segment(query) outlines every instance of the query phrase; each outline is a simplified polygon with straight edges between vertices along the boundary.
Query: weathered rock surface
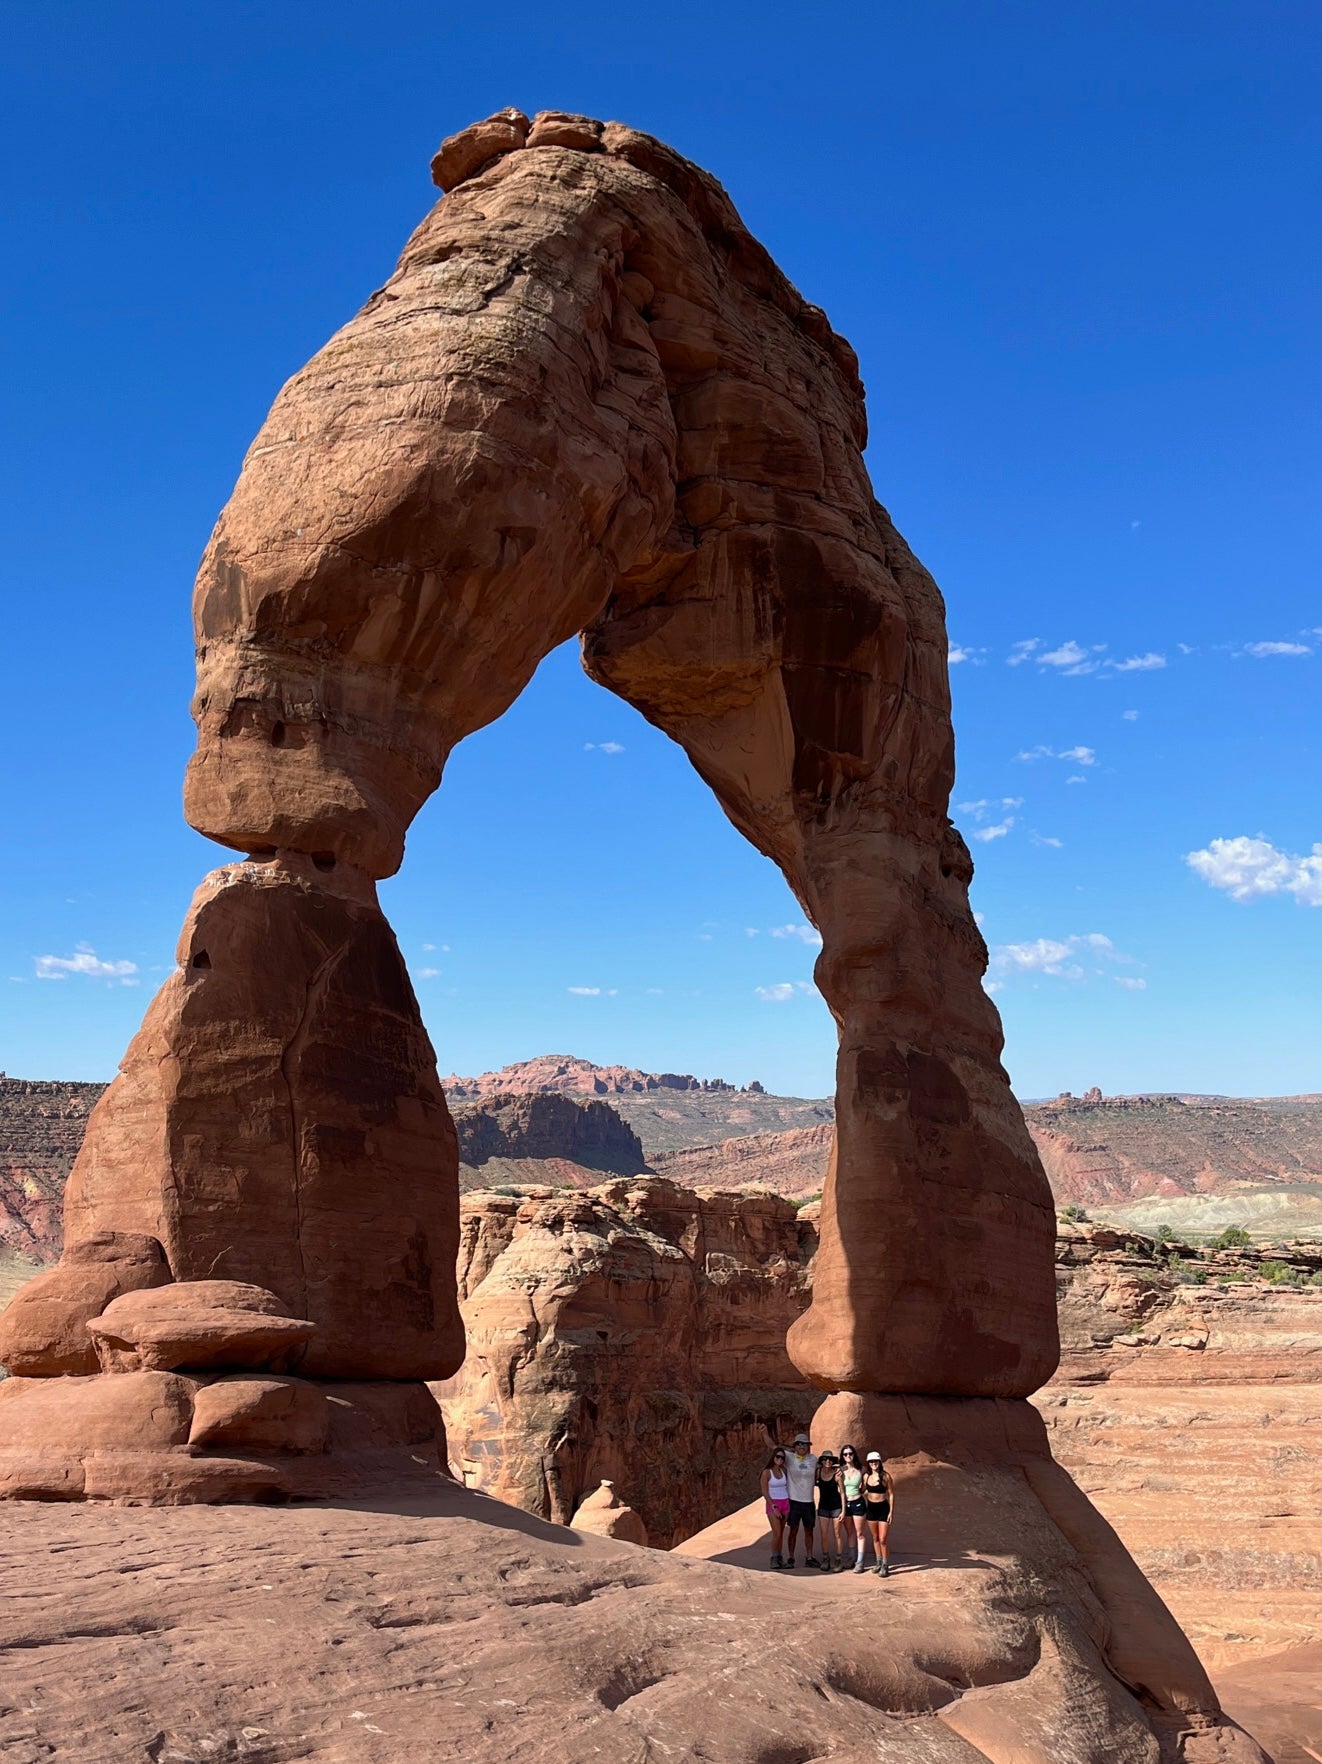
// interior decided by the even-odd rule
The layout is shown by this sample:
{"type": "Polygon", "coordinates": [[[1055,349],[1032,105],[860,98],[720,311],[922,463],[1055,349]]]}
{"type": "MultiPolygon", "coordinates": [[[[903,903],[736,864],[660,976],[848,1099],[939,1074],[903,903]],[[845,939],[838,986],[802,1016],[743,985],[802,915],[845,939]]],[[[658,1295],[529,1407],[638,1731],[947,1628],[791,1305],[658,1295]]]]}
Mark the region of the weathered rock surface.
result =
{"type": "Polygon", "coordinates": [[[86,1764],[177,1757],[331,1764],[394,1764],[408,1756],[466,1764],[635,1763],[646,1755],[712,1764],[762,1764],[791,1758],[960,1764],[1262,1764],[1261,1752],[1232,1728],[1187,1723],[1141,1702],[1108,1659],[1110,1612],[1081,1553],[1053,1525],[1004,1457],[982,1469],[916,1459],[904,1482],[906,1533],[893,1580],[773,1575],[566,1531],[435,1479],[426,1497],[390,1496],[329,1507],[185,1509],[150,1513],[28,1504],[9,1509],[0,1539],[0,1646],[7,1650],[0,1751],[15,1764],[65,1757],[86,1764]]]}
{"type": "Polygon", "coordinates": [[[326,1449],[331,1414],[324,1389],[295,1378],[233,1374],[203,1385],[196,1393],[189,1435],[190,1446],[231,1447],[316,1453],[326,1449]]]}
{"type": "Polygon", "coordinates": [[[645,1547],[649,1542],[646,1529],[636,1512],[621,1501],[610,1480],[604,1478],[598,1488],[586,1496],[576,1509],[571,1522],[571,1528],[645,1547]]]}
{"type": "Polygon", "coordinates": [[[301,1369],[311,1376],[412,1378],[447,1374],[462,1356],[462,1333],[454,1301],[455,1203],[443,1156],[453,1157],[453,1131],[405,967],[368,883],[292,862],[234,864],[217,872],[200,887],[180,940],[177,970],[158,993],[115,1081],[94,1111],[66,1193],[66,1229],[71,1241],[106,1229],[157,1237],[179,1282],[230,1279],[275,1293],[285,1314],[317,1325],[301,1369]]]}
{"type": "Polygon", "coordinates": [[[102,1369],[108,1373],[234,1368],[260,1368],[281,1372],[302,1361],[317,1326],[309,1320],[287,1317],[280,1300],[266,1289],[234,1281],[210,1280],[172,1284],[117,1297],[87,1325],[102,1369]]]}
{"type": "Polygon", "coordinates": [[[493,1161],[561,1159],[585,1170],[627,1176],[646,1172],[648,1165],[637,1135],[610,1106],[595,1100],[579,1100],[560,1093],[496,1094],[455,1107],[454,1117],[461,1168],[478,1171],[493,1161]]]}
{"type": "Polygon", "coordinates": [[[679,741],[736,826],[781,868],[824,940],[816,978],[841,1028],[836,1161],[827,1176],[813,1305],[795,1327],[791,1356],[818,1386],[1024,1395],[1055,1365],[1050,1194],[1000,1065],[1001,1027],[980,982],[988,958],[966,899],[972,863],[947,814],[953,759],[942,599],[875,499],[861,456],[867,430],[855,355],[778,271],[714,180],[658,142],[623,126],[503,113],[446,140],[435,166],[447,195],[415,232],[389,282],[280,393],[209,544],[196,589],[198,748],[185,781],[186,814],[197,829],[243,852],[297,851],[375,878],[395,872],[408,826],[462,738],[502,714],[551,648],[581,632],[587,671],[679,741]],[[921,1234],[925,1258],[918,1274],[906,1247],[921,1234]]]}
{"type": "Polygon", "coordinates": [[[567,1524],[584,1497],[607,1478],[641,1517],[652,1542],[664,1548],[735,1506],[760,1472],[773,1437],[805,1424],[815,1403],[784,1351],[785,1331],[807,1302],[816,1227],[776,1196],[686,1192],[663,1180],[610,1183],[583,1194],[468,1195],[461,1204],[460,1300],[469,1344],[462,1371],[436,1389],[444,1411],[453,1467],[470,1485],[567,1524]]]}
{"type": "MultiPolygon", "coordinates": [[[[1281,1257],[1250,1250],[1162,1258],[1147,1239],[1097,1226],[1063,1226],[1059,1266],[1064,1354],[1059,1374],[1037,1397],[1056,1457],[1116,1528],[1217,1674],[1282,1649],[1322,1645],[1322,1292],[1252,1278],[1281,1257]]],[[[1288,1251],[1302,1274],[1322,1265],[1322,1253],[1288,1251]]]]}
{"type": "Polygon", "coordinates": [[[160,1243],[153,1237],[102,1231],[67,1247],[61,1261],[26,1284],[0,1313],[0,1365],[16,1376],[51,1376],[94,1373],[100,1364],[87,1325],[123,1294],[164,1285],[171,1277],[160,1243]]]}
{"type": "Polygon", "coordinates": [[[727,1189],[753,1185],[794,1199],[822,1193],[834,1136],[834,1126],[825,1124],[778,1133],[758,1133],[655,1155],[651,1163],[657,1174],[686,1186],[718,1186],[727,1189]]]}

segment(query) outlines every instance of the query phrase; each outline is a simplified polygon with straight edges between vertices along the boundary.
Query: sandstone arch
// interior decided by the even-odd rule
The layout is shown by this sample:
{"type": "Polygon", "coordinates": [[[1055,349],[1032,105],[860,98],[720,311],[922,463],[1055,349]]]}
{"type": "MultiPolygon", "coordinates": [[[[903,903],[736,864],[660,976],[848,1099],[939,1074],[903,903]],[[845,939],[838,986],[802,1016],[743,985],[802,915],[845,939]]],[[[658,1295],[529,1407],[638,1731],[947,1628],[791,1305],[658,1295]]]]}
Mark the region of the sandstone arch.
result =
{"type": "Polygon", "coordinates": [[[804,1375],[826,1390],[1024,1397],[1049,1376],[1056,1358],[1050,1194],[1000,1065],[1000,1023],[980,984],[987,954],[968,907],[969,853],[946,816],[953,769],[942,599],[874,496],[863,464],[864,402],[853,351],[779,273],[714,180],[657,142],[617,124],[506,112],[446,142],[433,168],[446,193],[408,242],[394,276],[280,393],[211,539],[195,590],[198,749],[186,775],[185,810],[194,827],[248,857],[207,879],[186,925],[179,960],[92,1124],[66,1203],[70,1241],[106,1232],[158,1238],[177,1281],[235,1278],[270,1290],[317,1325],[304,1368],[323,1377],[443,1377],[463,1354],[452,1289],[454,1140],[416,1006],[372,886],[400,865],[406,829],[457,742],[504,711],[550,648],[581,632],[586,670],[680,742],[734,824],[779,866],[824,939],[817,978],[840,1029],[837,1154],[828,1182],[815,1298],[791,1343],[804,1375]]]}
{"type": "Polygon", "coordinates": [[[646,135],[577,117],[503,112],[447,141],[433,167],[446,196],[412,236],[394,276],[279,395],[206,551],[196,591],[198,749],[185,782],[189,822],[240,855],[198,888],[169,977],[93,1117],[66,1196],[66,1255],[0,1318],[0,1495],[163,1503],[271,1499],[436,1468],[438,1410],[423,1381],[452,1373],[464,1355],[454,1284],[457,1200],[455,1135],[404,964],[374,895],[456,743],[507,708],[548,649],[581,632],[587,671],[679,741],[735,826],[777,863],[824,938],[817,979],[840,1029],[837,1151],[824,1198],[813,1304],[789,1340],[795,1364],[829,1395],[814,1428],[884,1437],[918,1478],[935,1466],[964,1516],[985,1507],[1020,1540],[1033,1633],[1072,1664],[1047,1690],[1049,1740],[1032,1699],[960,1704],[971,1743],[991,1756],[1059,1754],[1113,1757],[1111,1713],[1122,1704],[1138,1758],[1260,1758],[1223,1722],[1197,1658],[1122,1548],[1051,1458],[1027,1396],[1056,1362],[1051,1195],[1000,1065],[1000,1023],[980,984],[987,954],[968,907],[969,853],[946,816],[953,765],[941,596],[874,498],[863,463],[864,407],[853,352],[777,270],[712,179],[646,135]]]}

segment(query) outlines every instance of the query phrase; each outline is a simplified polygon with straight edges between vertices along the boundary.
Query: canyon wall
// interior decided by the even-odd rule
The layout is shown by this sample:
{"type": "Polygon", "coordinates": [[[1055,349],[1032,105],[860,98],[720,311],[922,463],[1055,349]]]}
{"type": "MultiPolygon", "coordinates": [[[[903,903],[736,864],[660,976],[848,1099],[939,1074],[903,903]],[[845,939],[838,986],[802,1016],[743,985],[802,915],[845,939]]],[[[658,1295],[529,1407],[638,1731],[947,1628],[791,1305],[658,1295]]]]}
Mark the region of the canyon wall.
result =
{"type": "Polygon", "coordinates": [[[641,1515],[652,1543],[666,1548],[739,1504],[756,1483],[772,1442],[807,1424],[817,1401],[786,1356],[785,1332],[806,1307],[817,1236],[814,1208],[802,1213],[777,1196],[685,1190],[665,1180],[615,1181],[584,1193],[470,1194],[461,1203],[458,1285],[469,1351],[460,1372],[433,1388],[444,1412],[453,1470],[468,1484],[563,1524],[603,1478],[641,1515]]]}

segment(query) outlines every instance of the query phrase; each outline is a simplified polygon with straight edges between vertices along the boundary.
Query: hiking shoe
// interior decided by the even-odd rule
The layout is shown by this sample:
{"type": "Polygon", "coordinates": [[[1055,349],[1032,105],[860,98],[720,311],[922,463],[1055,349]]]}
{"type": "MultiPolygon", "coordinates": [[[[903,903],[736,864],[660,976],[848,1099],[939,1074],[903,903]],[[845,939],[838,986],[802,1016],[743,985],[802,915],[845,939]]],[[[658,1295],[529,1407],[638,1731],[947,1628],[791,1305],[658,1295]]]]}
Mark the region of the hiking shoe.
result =
{"type": "Polygon", "coordinates": [[[814,1556],[809,1556],[805,1561],[805,1567],[816,1569],[822,1567],[819,1559],[814,1556]]]}
{"type": "Polygon", "coordinates": [[[883,1563],[880,1570],[882,1577],[887,1578],[889,1577],[891,1572],[889,1563],[883,1563]]]}
{"type": "Polygon", "coordinates": [[[770,1568],[777,1571],[783,1567],[783,1557],[779,1554],[772,1554],[770,1561],[770,1568]]]}
{"type": "Polygon", "coordinates": [[[853,1572],[860,1575],[866,1571],[864,1563],[859,1559],[855,1564],[853,1572]]]}
{"type": "Polygon", "coordinates": [[[831,1559],[829,1557],[822,1560],[820,1565],[823,1573],[830,1573],[834,1571],[831,1559]]]}

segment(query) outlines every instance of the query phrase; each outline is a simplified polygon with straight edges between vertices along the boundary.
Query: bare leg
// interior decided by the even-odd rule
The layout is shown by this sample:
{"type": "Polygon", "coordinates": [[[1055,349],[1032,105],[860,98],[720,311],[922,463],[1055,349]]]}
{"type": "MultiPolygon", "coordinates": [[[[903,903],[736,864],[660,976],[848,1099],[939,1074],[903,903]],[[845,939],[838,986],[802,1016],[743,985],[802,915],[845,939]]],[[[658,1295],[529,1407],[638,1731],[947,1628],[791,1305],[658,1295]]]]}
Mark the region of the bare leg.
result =
{"type": "Polygon", "coordinates": [[[777,1565],[781,1559],[785,1525],[784,1517],[768,1501],[766,1510],[772,1536],[773,1565],[777,1565]]]}

